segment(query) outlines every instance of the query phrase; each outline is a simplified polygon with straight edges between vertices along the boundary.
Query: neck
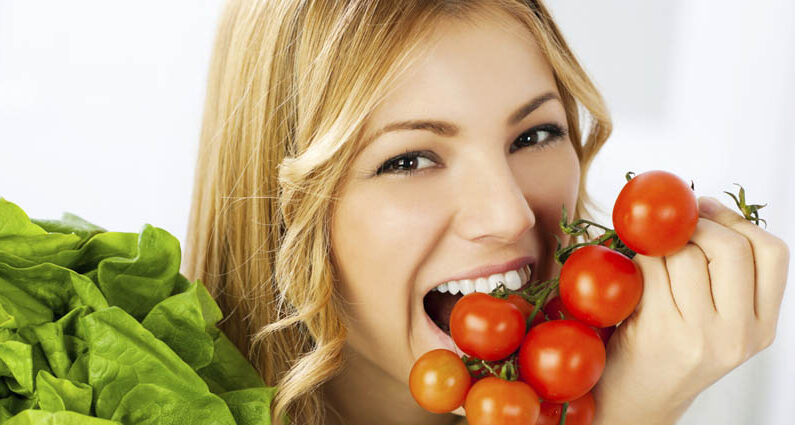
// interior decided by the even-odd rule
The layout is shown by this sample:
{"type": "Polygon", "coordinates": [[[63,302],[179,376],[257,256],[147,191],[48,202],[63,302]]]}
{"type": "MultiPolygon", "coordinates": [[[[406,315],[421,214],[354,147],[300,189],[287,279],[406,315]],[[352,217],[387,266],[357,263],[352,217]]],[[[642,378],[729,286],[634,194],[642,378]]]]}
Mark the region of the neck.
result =
{"type": "Polygon", "coordinates": [[[328,408],[325,423],[329,425],[369,425],[376,423],[383,425],[406,425],[411,424],[434,425],[451,425],[462,421],[463,417],[451,414],[434,414],[423,409],[416,403],[409,391],[407,384],[401,382],[388,375],[384,370],[358,354],[347,346],[344,350],[345,364],[341,372],[322,386],[323,395],[328,408]]]}

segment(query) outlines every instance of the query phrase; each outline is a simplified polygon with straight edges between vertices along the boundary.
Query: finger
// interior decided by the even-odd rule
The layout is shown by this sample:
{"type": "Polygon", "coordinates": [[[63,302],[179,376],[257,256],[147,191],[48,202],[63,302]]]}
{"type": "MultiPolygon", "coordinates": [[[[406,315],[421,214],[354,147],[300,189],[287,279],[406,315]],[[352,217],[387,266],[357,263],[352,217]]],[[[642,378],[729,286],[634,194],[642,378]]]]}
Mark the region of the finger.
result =
{"type": "Polygon", "coordinates": [[[704,323],[717,313],[712,297],[709,271],[705,254],[697,245],[689,243],[675,253],[665,257],[665,262],[668,269],[672,294],[677,305],[684,319],[692,323],[704,323]]]}
{"type": "Polygon", "coordinates": [[[636,254],[632,259],[641,271],[643,279],[643,291],[641,299],[638,306],[638,310],[651,311],[655,314],[670,316],[682,317],[671,292],[669,277],[663,258],[657,257],[645,256],[641,254],[636,254]]]}
{"type": "Polygon", "coordinates": [[[725,206],[713,197],[699,197],[700,212],[702,216],[731,229],[745,237],[750,243],[754,261],[755,286],[754,309],[757,317],[762,320],[773,321],[777,320],[784,291],[786,285],[789,260],[789,247],[780,239],[747,220],[733,210],[725,206]]]}
{"type": "Polygon", "coordinates": [[[696,229],[690,240],[700,247],[706,256],[709,270],[712,295],[717,312],[724,319],[732,321],[744,321],[754,317],[754,289],[755,285],[753,253],[747,239],[741,235],[723,225],[705,218],[699,218],[696,229]]]}

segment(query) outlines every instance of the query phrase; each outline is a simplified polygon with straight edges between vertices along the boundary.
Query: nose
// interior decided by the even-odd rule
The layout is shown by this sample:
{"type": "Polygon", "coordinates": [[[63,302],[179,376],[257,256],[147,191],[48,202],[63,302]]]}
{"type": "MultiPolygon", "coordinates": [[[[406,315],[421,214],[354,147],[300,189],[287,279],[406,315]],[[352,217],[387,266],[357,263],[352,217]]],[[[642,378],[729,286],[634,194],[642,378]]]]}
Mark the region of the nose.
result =
{"type": "Polygon", "coordinates": [[[490,160],[482,156],[469,170],[461,181],[457,194],[459,198],[459,207],[455,221],[455,225],[460,236],[468,240],[496,239],[505,244],[514,243],[535,224],[535,215],[525,199],[521,186],[513,174],[509,165],[505,159],[490,160]]]}

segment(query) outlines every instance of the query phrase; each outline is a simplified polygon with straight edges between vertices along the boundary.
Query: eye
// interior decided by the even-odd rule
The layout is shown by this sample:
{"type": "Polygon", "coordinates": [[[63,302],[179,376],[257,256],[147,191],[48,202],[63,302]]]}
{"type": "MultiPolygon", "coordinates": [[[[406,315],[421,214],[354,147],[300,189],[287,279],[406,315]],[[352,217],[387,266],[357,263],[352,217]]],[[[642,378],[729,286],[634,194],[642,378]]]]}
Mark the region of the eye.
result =
{"type": "Polygon", "coordinates": [[[547,147],[567,134],[567,130],[557,124],[549,123],[547,124],[539,125],[524,132],[516,140],[515,145],[518,145],[518,148],[514,149],[514,145],[511,146],[510,151],[512,153],[522,147],[535,146],[539,148],[547,147]]]}
{"type": "MultiPolygon", "coordinates": [[[[428,167],[432,167],[434,163],[439,163],[434,154],[429,151],[407,151],[402,154],[388,160],[371,173],[371,176],[377,176],[383,174],[402,174],[411,175],[428,167]]],[[[522,133],[511,146],[510,151],[512,153],[519,149],[530,146],[534,146],[540,149],[550,145],[556,141],[562,138],[567,134],[567,130],[557,124],[551,123],[547,123],[532,128],[522,133]]]]}
{"type": "Polygon", "coordinates": [[[410,175],[419,170],[432,166],[436,162],[431,158],[435,157],[429,152],[425,151],[408,151],[401,155],[391,158],[381,165],[374,173],[374,175],[379,175],[383,173],[406,174],[410,175]]]}

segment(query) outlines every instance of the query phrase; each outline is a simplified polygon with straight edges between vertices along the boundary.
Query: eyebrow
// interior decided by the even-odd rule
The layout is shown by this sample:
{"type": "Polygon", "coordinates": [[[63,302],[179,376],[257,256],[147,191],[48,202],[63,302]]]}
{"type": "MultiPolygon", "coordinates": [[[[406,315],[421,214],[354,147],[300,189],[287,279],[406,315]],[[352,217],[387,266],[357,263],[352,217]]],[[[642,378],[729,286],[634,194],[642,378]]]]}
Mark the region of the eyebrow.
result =
{"type": "MultiPolygon", "coordinates": [[[[384,134],[390,132],[404,130],[423,130],[430,131],[440,136],[447,137],[454,137],[460,132],[460,128],[454,124],[449,122],[436,120],[408,120],[395,122],[388,124],[368,137],[365,146],[366,146],[384,134]]],[[[555,99],[560,101],[558,95],[552,92],[547,92],[532,99],[515,110],[506,120],[506,126],[511,126],[518,123],[527,116],[546,102],[555,99]]]]}

